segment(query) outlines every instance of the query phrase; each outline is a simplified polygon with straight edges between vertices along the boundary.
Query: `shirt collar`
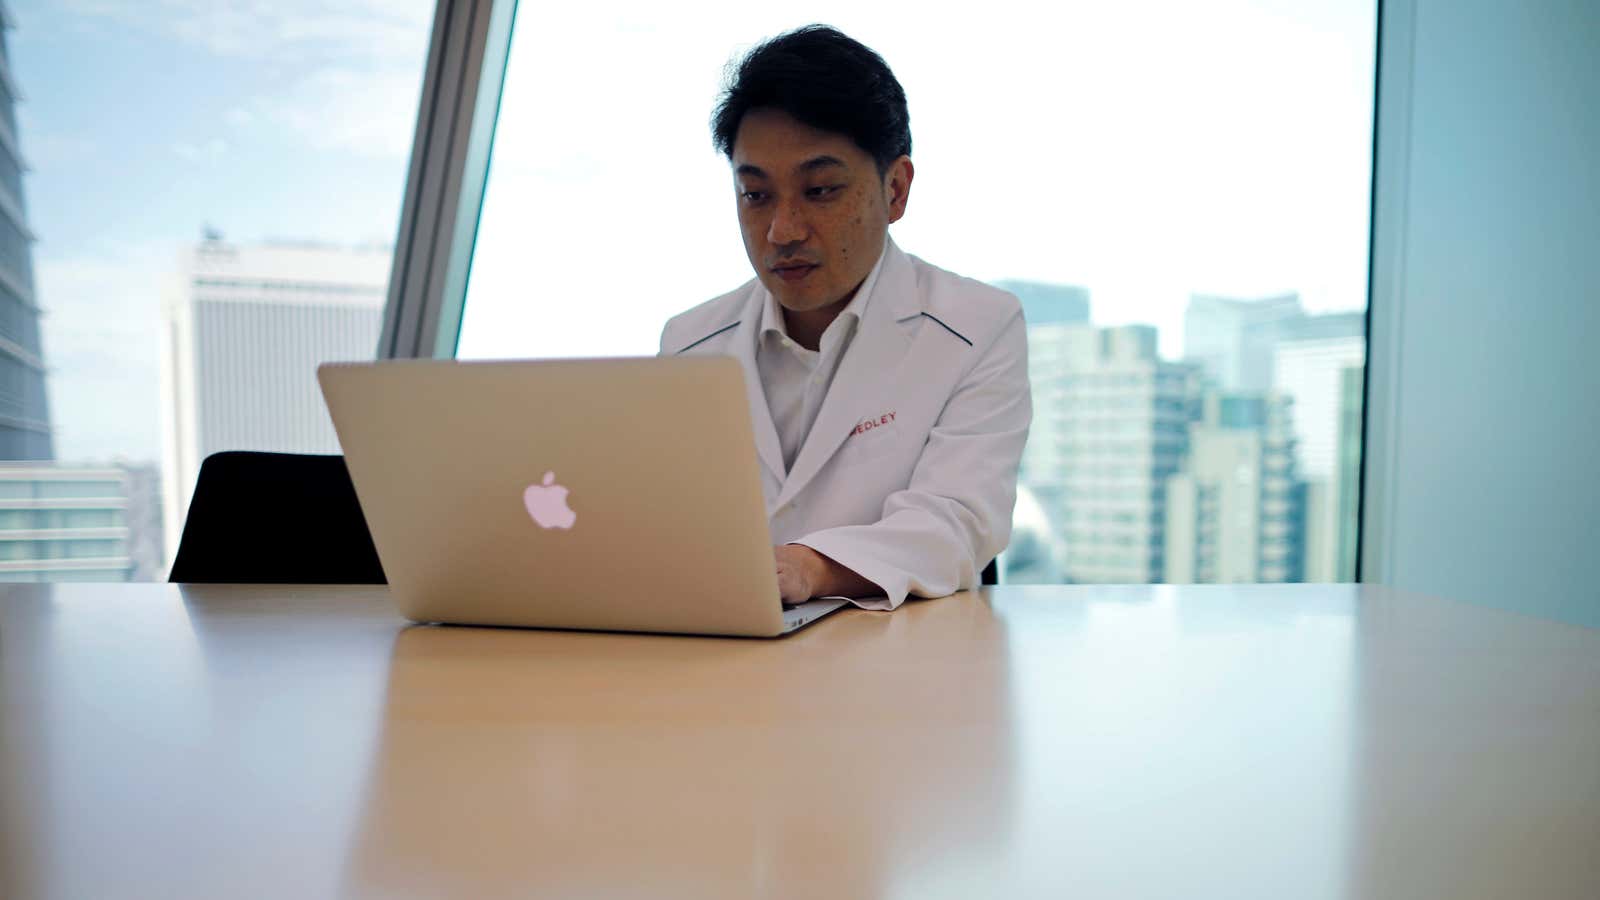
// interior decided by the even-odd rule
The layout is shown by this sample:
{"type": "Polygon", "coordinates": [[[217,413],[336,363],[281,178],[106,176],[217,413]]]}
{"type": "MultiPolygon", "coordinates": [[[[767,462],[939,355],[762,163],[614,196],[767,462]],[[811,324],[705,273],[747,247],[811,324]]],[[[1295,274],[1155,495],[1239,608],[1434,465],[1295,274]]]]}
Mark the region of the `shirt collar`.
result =
{"type": "MultiPolygon", "coordinates": [[[[824,333],[823,338],[826,343],[830,334],[843,329],[841,322],[847,315],[859,323],[870,300],[881,270],[888,255],[889,239],[886,234],[883,248],[876,263],[850,301],[824,333]]],[[[765,298],[758,332],[764,337],[770,333],[786,339],[787,333],[780,305],[771,293],[763,288],[765,298]]]]}

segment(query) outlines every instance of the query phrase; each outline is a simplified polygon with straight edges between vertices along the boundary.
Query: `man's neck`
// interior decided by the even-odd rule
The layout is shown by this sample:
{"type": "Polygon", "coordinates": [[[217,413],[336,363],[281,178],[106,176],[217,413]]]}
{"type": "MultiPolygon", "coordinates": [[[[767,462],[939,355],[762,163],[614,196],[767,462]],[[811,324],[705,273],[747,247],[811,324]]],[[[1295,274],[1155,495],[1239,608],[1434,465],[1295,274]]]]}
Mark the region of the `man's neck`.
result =
{"type": "Polygon", "coordinates": [[[803,348],[814,351],[819,350],[821,337],[828,327],[849,304],[861,287],[859,283],[850,293],[835,303],[815,310],[805,311],[795,311],[781,306],[785,329],[788,337],[803,348]]]}

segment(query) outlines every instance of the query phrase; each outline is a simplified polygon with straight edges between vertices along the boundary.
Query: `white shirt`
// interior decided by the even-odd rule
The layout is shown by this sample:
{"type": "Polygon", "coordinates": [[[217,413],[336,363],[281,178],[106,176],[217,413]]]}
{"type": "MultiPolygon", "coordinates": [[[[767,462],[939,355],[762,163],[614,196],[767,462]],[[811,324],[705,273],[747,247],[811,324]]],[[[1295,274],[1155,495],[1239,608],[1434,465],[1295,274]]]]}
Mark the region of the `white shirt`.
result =
{"type": "Polygon", "coordinates": [[[792,469],[796,458],[815,422],[841,360],[851,343],[883,264],[884,254],[880,257],[850,301],[823,333],[816,351],[807,349],[788,336],[781,306],[768,291],[763,308],[756,362],[768,408],[778,435],[786,474],[792,469]]]}

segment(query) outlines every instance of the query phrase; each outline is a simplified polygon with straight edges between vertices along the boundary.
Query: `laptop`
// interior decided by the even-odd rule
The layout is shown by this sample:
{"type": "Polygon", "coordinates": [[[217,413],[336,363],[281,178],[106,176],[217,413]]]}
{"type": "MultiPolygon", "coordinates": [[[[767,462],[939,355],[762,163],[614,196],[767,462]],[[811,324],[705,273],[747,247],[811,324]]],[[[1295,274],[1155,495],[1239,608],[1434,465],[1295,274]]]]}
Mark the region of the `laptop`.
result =
{"type": "Polygon", "coordinates": [[[817,600],[786,608],[780,600],[742,368],[731,356],[484,362],[419,360],[325,364],[318,368],[319,382],[394,600],[402,615],[417,622],[712,635],[775,636],[789,633],[847,604],[843,597],[817,600]]]}

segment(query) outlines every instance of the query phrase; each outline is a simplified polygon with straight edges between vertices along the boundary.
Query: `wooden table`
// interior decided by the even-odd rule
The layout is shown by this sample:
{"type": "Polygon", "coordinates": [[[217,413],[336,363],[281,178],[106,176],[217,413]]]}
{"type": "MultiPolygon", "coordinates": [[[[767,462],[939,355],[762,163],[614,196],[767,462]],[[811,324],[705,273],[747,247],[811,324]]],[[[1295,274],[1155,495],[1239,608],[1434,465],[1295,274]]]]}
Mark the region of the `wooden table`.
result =
{"type": "Polygon", "coordinates": [[[813,897],[1600,898],[1600,632],[1370,587],[1009,587],[909,605],[893,614],[846,611],[781,641],[403,626],[379,589],[8,585],[0,595],[0,897],[813,897]]]}

